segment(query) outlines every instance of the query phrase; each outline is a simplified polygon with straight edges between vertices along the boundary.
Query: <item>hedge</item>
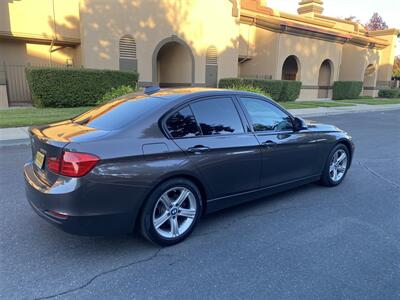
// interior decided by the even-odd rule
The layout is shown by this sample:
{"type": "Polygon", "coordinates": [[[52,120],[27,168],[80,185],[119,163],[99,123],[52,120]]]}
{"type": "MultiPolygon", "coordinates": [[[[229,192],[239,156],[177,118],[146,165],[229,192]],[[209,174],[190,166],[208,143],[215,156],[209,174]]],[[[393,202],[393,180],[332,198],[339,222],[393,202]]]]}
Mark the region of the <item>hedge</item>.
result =
{"type": "Polygon", "coordinates": [[[278,100],[283,102],[287,101],[294,101],[299,98],[300,93],[302,85],[303,84],[299,81],[295,81],[283,80],[283,88],[280,96],[280,100],[278,100]]]}
{"type": "Polygon", "coordinates": [[[387,89],[383,89],[379,90],[378,95],[379,97],[384,98],[395,98],[400,97],[400,89],[393,89],[385,88],[387,89]]]}
{"type": "Polygon", "coordinates": [[[335,81],[333,87],[333,94],[332,98],[335,100],[351,99],[355,99],[359,97],[361,93],[363,86],[363,82],[359,81],[335,81]]]}
{"type": "Polygon", "coordinates": [[[108,70],[100,70],[77,68],[39,68],[35,67],[26,69],[28,83],[30,88],[33,100],[35,106],[46,107],[67,107],[88,106],[95,105],[98,100],[103,98],[103,96],[113,88],[117,88],[124,85],[129,86],[136,87],[138,80],[138,74],[133,72],[116,71],[108,70]]]}
{"type": "Polygon", "coordinates": [[[299,81],[275,80],[252,79],[240,78],[224,78],[219,80],[219,88],[231,88],[238,85],[248,85],[256,87],[262,89],[266,93],[270,95],[272,99],[279,102],[292,101],[296,100],[299,96],[301,88],[302,83],[299,81]]]}

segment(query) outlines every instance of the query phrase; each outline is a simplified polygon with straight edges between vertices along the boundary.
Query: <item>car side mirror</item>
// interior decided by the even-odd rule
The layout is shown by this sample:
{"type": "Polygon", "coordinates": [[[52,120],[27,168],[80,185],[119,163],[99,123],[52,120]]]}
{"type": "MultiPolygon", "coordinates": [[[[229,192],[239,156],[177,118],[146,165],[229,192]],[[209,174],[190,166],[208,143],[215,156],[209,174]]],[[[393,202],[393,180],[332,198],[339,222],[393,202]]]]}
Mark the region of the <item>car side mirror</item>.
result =
{"type": "Polygon", "coordinates": [[[293,119],[293,123],[294,129],[295,131],[299,131],[305,129],[307,129],[307,125],[305,121],[302,118],[296,117],[293,119]]]}

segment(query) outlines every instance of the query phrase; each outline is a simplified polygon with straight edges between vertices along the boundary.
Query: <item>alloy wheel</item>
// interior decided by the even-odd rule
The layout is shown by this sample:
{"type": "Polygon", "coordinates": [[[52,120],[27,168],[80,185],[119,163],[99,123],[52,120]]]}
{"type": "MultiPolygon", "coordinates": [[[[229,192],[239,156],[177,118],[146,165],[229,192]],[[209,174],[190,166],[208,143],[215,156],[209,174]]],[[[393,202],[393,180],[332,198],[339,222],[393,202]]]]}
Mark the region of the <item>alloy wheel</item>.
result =
{"type": "Polygon", "coordinates": [[[194,195],[188,188],[182,187],[174,187],[163,193],[156,203],[154,207],[152,219],[153,225],[157,233],[164,238],[177,238],[186,232],[190,228],[194,221],[197,213],[197,203],[194,195]]]}
{"type": "Polygon", "coordinates": [[[339,149],[333,154],[332,159],[329,168],[329,174],[330,178],[333,182],[337,182],[341,180],[343,177],[346,171],[347,167],[347,155],[344,149],[339,149]]]}

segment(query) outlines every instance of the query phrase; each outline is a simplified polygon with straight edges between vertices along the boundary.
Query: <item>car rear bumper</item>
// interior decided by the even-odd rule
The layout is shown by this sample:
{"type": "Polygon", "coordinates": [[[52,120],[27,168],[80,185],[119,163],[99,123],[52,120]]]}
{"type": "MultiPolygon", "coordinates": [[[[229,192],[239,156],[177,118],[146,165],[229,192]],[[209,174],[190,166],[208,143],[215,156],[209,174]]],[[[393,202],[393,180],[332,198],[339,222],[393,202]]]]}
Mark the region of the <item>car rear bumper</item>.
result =
{"type": "Polygon", "coordinates": [[[50,223],[68,233],[80,235],[99,235],[122,234],[130,233],[133,231],[137,214],[142,201],[127,201],[127,195],[126,188],[121,189],[112,185],[92,185],[80,182],[80,179],[73,178],[61,179],[51,186],[46,185],[38,176],[35,172],[31,163],[24,165],[25,189],[28,202],[36,213],[50,223]]]}

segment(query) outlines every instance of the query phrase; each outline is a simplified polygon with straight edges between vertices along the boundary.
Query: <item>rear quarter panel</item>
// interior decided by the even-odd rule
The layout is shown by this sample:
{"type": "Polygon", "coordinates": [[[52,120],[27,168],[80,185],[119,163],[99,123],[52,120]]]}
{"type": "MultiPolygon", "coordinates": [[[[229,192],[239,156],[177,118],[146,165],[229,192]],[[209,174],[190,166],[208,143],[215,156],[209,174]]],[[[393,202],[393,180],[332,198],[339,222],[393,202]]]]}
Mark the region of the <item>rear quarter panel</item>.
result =
{"type": "MultiPolygon", "coordinates": [[[[132,128],[128,128],[114,132],[101,139],[95,141],[80,143],[73,142],[67,145],[66,149],[70,151],[76,151],[95,154],[100,157],[101,161],[85,178],[89,183],[98,185],[100,189],[117,190],[124,192],[112,195],[114,197],[124,197],[132,199],[132,210],[135,214],[143,202],[157,185],[163,181],[175,176],[188,176],[196,178],[201,182],[204,182],[193,164],[188,158],[187,155],[170,140],[164,136],[156,122],[141,122],[132,128]]],[[[204,187],[207,195],[208,195],[208,188],[204,187]]],[[[155,116],[152,120],[159,120],[155,116]]]]}

